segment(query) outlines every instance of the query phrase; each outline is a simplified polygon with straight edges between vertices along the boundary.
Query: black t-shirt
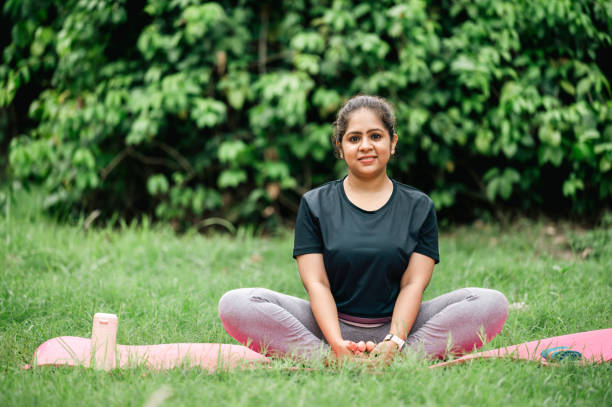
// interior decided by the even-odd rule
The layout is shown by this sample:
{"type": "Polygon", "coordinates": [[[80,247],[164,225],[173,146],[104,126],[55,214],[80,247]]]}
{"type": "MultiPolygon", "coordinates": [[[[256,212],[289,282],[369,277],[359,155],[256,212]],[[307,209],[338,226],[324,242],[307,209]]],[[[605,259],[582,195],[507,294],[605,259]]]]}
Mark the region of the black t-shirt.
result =
{"type": "Polygon", "coordinates": [[[345,193],[342,179],[327,183],[306,193],[301,200],[296,222],[293,256],[311,253],[322,253],[327,274],[338,311],[353,316],[373,318],[391,316],[399,291],[400,280],[407,267],[411,253],[418,252],[439,262],[437,221],[433,201],[421,191],[393,180],[393,191],[389,200],[377,211],[366,211],[351,203],[345,193]]]}

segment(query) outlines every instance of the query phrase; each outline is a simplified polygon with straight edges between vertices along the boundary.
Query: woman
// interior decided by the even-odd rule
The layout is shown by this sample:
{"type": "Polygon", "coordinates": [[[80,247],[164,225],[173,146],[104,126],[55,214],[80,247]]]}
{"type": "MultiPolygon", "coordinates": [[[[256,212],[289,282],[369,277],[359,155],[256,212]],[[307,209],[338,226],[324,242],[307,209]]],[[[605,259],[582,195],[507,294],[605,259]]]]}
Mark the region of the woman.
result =
{"type": "Polygon", "coordinates": [[[352,98],[339,111],[334,126],[334,144],[338,157],[346,162],[348,174],[345,178],[330,182],[307,193],[302,198],[297,217],[293,255],[296,259],[300,276],[311,302],[261,288],[244,288],[227,292],[219,302],[219,314],[227,332],[237,340],[257,351],[283,355],[291,353],[312,357],[329,346],[337,358],[349,358],[359,355],[368,340],[368,350],[389,360],[402,351],[421,348],[429,355],[442,358],[448,351],[460,352],[471,350],[500,333],[507,316],[507,301],[503,294],[494,290],[475,288],[460,289],[422,303],[422,295],[432,276],[435,263],[439,263],[437,222],[433,203],[425,193],[386,177],[386,166],[396,148],[395,120],[390,105],[380,97],[360,95],[352,98]]]}

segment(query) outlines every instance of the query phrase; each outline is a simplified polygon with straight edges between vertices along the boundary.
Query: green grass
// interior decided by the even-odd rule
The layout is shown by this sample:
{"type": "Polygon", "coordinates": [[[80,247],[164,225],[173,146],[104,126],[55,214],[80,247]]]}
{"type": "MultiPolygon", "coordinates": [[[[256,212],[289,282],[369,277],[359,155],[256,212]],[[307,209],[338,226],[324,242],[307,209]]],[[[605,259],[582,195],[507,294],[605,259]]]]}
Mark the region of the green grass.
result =
{"type": "MultiPolygon", "coordinates": [[[[20,366],[29,362],[36,347],[49,338],[65,335],[89,337],[94,312],[108,312],[119,314],[118,343],[139,344],[178,342],[213,342],[236,343],[224,331],[217,315],[217,301],[224,292],[236,287],[261,286],[305,298],[292,255],[292,234],[262,240],[244,232],[236,239],[222,236],[206,237],[191,233],[176,237],[169,228],[143,224],[111,228],[84,229],[81,223],[62,226],[41,216],[34,196],[22,195],[11,207],[3,206],[0,223],[0,405],[143,405],[154,393],[168,405],[330,405],[339,406],[370,405],[612,405],[612,365],[543,367],[527,362],[485,361],[443,370],[427,370],[428,361],[403,359],[372,374],[354,365],[335,371],[287,372],[287,361],[274,361],[272,369],[211,373],[195,369],[177,369],[159,374],[145,369],[119,370],[108,373],[81,368],[48,368],[23,371],[20,366]]],[[[442,230],[440,241],[442,262],[437,266],[426,299],[463,286],[493,287],[505,293],[511,303],[525,302],[525,308],[511,310],[504,331],[486,347],[493,348],[551,336],[612,326],[612,232],[609,227],[583,231],[569,224],[558,224],[522,221],[503,231],[496,225],[480,225],[442,230]]]]}

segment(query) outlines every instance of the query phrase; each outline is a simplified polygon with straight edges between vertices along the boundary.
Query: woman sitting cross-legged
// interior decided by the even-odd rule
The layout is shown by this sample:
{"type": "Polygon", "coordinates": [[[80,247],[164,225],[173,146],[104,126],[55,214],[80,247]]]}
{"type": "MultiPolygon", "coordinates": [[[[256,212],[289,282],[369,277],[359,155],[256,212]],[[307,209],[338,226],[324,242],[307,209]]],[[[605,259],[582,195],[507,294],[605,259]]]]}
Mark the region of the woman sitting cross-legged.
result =
{"type": "Polygon", "coordinates": [[[420,348],[429,356],[442,357],[449,351],[465,352],[481,346],[484,338],[490,340],[501,331],[507,316],[508,304],[504,295],[498,291],[481,288],[461,288],[422,303],[423,293],[431,278],[435,264],[439,262],[437,220],[432,200],[421,191],[388,178],[386,171],[387,164],[394,153],[398,137],[395,131],[395,121],[390,104],[380,97],[360,95],[352,98],[339,110],[334,126],[334,146],[338,155],[348,166],[348,175],[307,192],[302,198],[297,216],[293,254],[296,259],[300,276],[308,294],[308,301],[262,288],[240,288],[224,294],[219,303],[219,314],[227,332],[238,341],[256,350],[278,355],[298,354],[304,357],[313,357],[330,348],[337,358],[357,356],[369,340],[368,350],[389,360],[401,352],[420,348]]]}

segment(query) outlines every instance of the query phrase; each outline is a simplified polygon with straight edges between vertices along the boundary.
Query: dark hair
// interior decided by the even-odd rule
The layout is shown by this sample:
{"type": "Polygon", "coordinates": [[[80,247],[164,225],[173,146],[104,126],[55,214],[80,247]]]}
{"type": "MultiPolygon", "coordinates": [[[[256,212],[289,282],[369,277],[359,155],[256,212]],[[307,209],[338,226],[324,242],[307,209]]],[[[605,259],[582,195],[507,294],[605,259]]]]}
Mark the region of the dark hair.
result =
{"type": "Polygon", "coordinates": [[[392,105],[385,99],[379,96],[363,95],[356,95],[348,100],[339,110],[336,119],[333,124],[334,131],[332,138],[332,142],[334,150],[336,156],[339,157],[339,148],[338,146],[341,142],[342,138],[346,132],[352,113],[360,109],[367,109],[376,114],[392,138],[395,133],[395,119],[392,105]]]}

